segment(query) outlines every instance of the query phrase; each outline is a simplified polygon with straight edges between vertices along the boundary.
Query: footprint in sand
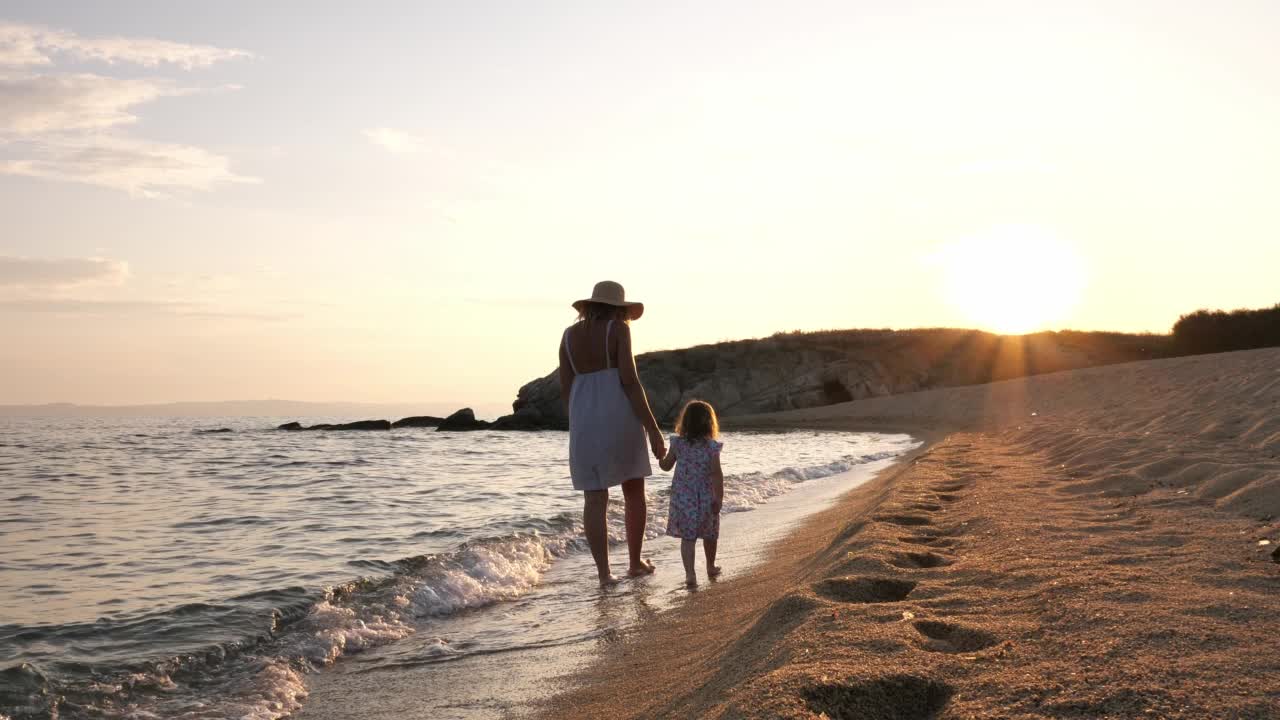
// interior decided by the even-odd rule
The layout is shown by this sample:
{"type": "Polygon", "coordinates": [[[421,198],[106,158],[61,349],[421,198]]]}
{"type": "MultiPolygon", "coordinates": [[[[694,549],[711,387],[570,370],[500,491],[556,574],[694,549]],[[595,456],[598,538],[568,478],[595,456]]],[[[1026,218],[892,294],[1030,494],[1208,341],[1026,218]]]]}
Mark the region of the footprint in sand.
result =
{"type": "Polygon", "coordinates": [[[908,552],[900,554],[890,561],[894,566],[905,569],[925,569],[941,567],[952,564],[951,560],[939,554],[928,552],[908,552]]]}
{"type": "Polygon", "coordinates": [[[928,517],[917,515],[883,515],[872,518],[877,521],[903,526],[920,526],[933,524],[928,517]]]}
{"type": "Polygon", "coordinates": [[[951,623],[936,621],[917,621],[912,624],[916,631],[925,638],[923,649],[934,652],[957,653],[972,652],[990,647],[998,643],[997,638],[988,632],[951,623]]]}
{"type": "Polygon", "coordinates": [[[954,545],[956,541],[935,535],[920,535],[918,536],[904,536],[897,538],[901,542],[920,545],[928,545],[933,547],[948,548],[954,545]]]}
{"type": "Polygon", "coordinates": [[[876,603],[899,602],[907,598],[916,587],[917,583],[910,581],[886,578],[841,577],[824,580],[814,584],[813,589],[818,595],[831,600],[848,603],[876,603]]]}
{"type": "Polygon", "coordinates": [[[845,718],[891,718],[895,720],[929,720],[937,715],[949,701],[954,691],[949,685],[932,679],[910,675],[893,675],[857,681],[814,684],[801,692],[810,711],[820,716],[836,719],[845,718]]]}

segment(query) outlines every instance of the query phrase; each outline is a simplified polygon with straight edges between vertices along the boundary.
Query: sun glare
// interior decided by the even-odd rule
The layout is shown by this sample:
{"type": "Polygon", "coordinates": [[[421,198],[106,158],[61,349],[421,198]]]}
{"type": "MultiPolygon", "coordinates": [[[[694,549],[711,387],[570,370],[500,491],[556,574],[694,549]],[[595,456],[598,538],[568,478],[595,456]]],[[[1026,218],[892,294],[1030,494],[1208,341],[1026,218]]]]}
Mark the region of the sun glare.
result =
{"type": "Polygon", "coordinates": [[[1021,334],[1050,328],[1065,320],[1079,301],[1085,285],[1085,273],[1079,257],[1071,246],[1036,228],[1010,228],[982,236],[967,238],[946,248],[936,257],[942,263],[947,301],[982,329],[1004,334],[1021,334]]]}

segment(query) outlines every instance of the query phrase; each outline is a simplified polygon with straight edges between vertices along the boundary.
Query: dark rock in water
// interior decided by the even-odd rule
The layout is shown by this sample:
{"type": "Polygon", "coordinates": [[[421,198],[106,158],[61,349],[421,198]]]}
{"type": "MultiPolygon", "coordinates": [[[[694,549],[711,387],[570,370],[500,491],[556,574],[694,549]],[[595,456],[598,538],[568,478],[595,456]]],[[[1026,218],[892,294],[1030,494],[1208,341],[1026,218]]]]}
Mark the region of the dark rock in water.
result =
{"type": "Polygon", "coordinates": [[[535,406],[526,406],[517,409],[513,414],[500,417],[492,424],[492,430],[531,431],[554,429],[559,430],[568,430],[567,418],[558,417],[547,419],[535,406]]]}
{"type": "Polygon", "coordinates": [[[470,431],[487,429],[491,427],[491,423],[484,421],[477,420],[471,408],[464,408],[444,419],[438,426],[436,431],[470,431]]]}
{"type": "Polygon", "coordinates": [[[391,423],[387,420],[366,420],[349,423],[317,426],[308,429],[316,429],[336,431],[339,430],[370,430],[374,431],[391,429],[391,423]]]}
{"type": "Polygon", "coordinates": [[[212,434],[231,433],[234,431],[229,428],[218,428],[216,429],[199,429],[195,430],[196,433],[203,434],[212,434]]]}
{"type": "Polygon", "coordinates": [[[1271,556],[1273,562],[1280,563],[1280,546],[1272,551],[1271,556]]]}
{"type": "Polygon", "coordinates": [[[337,424],[321,424],[305,427],[296,421],[277,426],[279,430],[292,431],[326,431],[349,430],[391,430],[391,423],[386,420],[367,420],[349,423],[337,424]]]}
{"type": "Polygon", "coordinates": [[[391,428],[414,427],[437,427],[443,422],[443,418],[431,416],[413,416],[400,419],[391,424],[391,428]]]}
{"type": "MultiPolygon", "coordinates": [[[[543,425],[537,428],[524,427],[520,429],[568,429],[568,420],[560,395],[558,372],[553,372],[548,375],[529,382],[520,388],[516,400],[512,403],[513,415],[500,418],[498,422],[515,417],[537,418],[543,425]]],[[[520,423],[527,424],[528,420],[520,423]]]]}

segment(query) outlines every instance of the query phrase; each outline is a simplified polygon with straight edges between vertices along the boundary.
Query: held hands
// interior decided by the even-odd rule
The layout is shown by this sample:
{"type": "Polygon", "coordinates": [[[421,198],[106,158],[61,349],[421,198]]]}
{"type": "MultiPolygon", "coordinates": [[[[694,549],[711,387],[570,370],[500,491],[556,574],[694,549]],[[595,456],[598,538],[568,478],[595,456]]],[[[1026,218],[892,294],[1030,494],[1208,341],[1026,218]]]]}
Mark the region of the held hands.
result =
{"type": "Polygon", "coordinates": [[[650,432],[650,441],[651,449],[656,459],[660,462],[666,456],[666,450],[665,441],[660,431],[650,432]]]}

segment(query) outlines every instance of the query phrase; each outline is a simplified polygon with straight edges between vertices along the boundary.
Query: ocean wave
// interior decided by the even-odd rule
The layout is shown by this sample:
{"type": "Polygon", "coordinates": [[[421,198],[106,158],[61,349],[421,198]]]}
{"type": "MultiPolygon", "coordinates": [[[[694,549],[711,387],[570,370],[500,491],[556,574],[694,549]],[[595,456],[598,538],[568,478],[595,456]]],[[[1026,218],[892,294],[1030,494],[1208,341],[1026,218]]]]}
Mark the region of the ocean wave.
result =
{"type": "MultiPolygon", "coordinates": [[[[306,694],[305,674],[336,662],[343,656],[394,643],[456,613],[519,598],[534,589],[557,558],[586,551],[580,516],[575,510],[550,517],[513,517],[492,528],[500,534],[467,542],[448,552],[414,556],[388,561],[360,559],[349,562],[374,574],[319,591],[297,587],[242,595],[220,603],[194,603],[144,617],[47,628],[0,627],[0,643],[22,637],[22,646],[56,649],[47,655],[51,676],[28,662],[0,673],[0,720],[29,720],[52,717],[149,718],[181,717],[196,720],[230,717],[276,720],[299,710],[306,694]],[[58,652],[84,644],[117,648],[97,655],[120,657],[145,640],[154,651],[169,654],[108,667],[58,652]],[[173,636],[173,643],[155,642],[173,636]]],[[[800,483],[841,473],[860,465],[894,457],[899,451],[845,456],[833,462],[730,475],[726,479],[725,512],[749,511],[800,483]]],[[[648,536],[665,532],[666,504],[657,497],[670,492],[662,481],[651,483],[648,536]]],[[[424,638],[429,644],[428,661],[454,660],[476,650],[451,647],[445,640],[424,638]]],[[[622,502],[610,502],[608,524],[611,541],[621,543],[625,536],[622,502]]],[[[195,520],[194,524],[221,523],[252,524],[256,516],[195,520]]]]}
{"type": "MultiPolygon", "coordinates": [[[[406,558],[391,565],[397,570],[389,576],[359,579],[327,589],[318,601],[273,606],[266,624],[255,629],[239,625],[244,637],[156,660],[132,663],[108,672],[84,662],[55,662],[61,681],[53,680],[30,663],[0,673],[0,705],[13,714],[11,720],[81,716],[93,708],[95,718],[214,718],[237,717],[273,720],[297,711],[305,694],[305,673],[331,665],[343,656],[389,644],[415,633],[414,622],[519,597],[535,586],[556,556],[570,552],[577,542],[570,534],[542,535],[534,533],[470,542],[453,553],[406,558]]],[[[118,624],[119,644],[169,631],[193,630],[225,621],[235,607],[296,596],[298,590],[256,593],[220,603],[194,603],[175,608],[159,617],[152,616],[118,624]]],[[[81,642],[103,634],[102,622],[47,629],[20,629],[9,625],[8,637],[44,645],[81,642]]],[[[443,660],[456,654],[445,642],[436,642],[436,655],[443,660]]]]}
{"type": "Polygon", "coordinates": [[[786,467],[771,473],[750,472],[725,476],[725,493],[722,509],[725,513],[749,511],[773,498],[786,493],[793,485],[850,471],[859,466],[895,457],[901,453],[897,451],[885,451],[874,453],[845,456],[833,462],[801,467],[786,467]]]}

